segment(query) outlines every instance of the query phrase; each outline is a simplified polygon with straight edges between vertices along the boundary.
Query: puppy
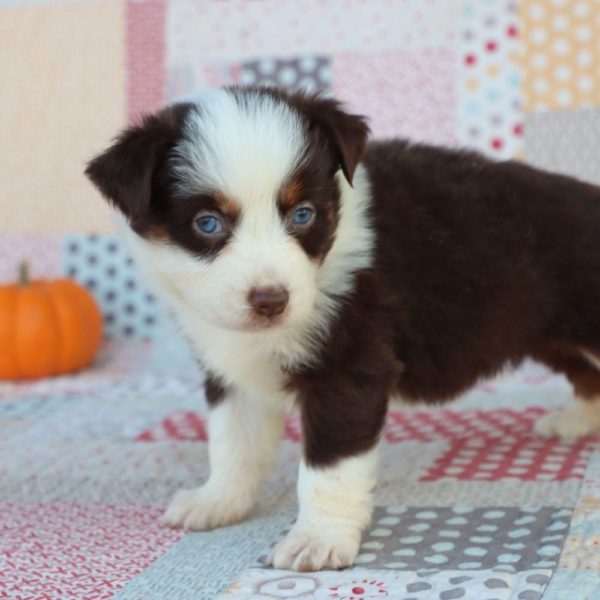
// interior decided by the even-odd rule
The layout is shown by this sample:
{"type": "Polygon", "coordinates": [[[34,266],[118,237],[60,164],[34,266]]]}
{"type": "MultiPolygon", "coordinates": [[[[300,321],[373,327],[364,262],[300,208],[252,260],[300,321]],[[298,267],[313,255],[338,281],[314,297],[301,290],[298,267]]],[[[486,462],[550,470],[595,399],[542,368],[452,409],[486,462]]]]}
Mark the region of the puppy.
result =
{"type": "Polygon", "coordinates": [[[280,442],[285,409],[296,404],[301,414],[304,447],[298,480],[299,516],[288,536],[276,546],[269,561],[276,567],[301,570],[335,569],[352,564],[370,516],[372,490],[376,482],[377,450],[390,395],[434,404],[455,397],[479,380],[531,357],[566,375],[574,387],[577,402],[561,413],[547,415],[536,427],[542,435],[580,436],[600,429],[600,190],[590,185],[513,162],[493,162],[476,153],[413,144],[398,140],[367,144],[368,128],[363,117],[349,114],[333,99],[266,88],[230,88],[207,93],[196,102],[172,105],[122,133],[111,147],[89,163],[86,174],[109,201],[126,216],[136,256],[155,274],[206,372],[206,396],[210,406],[209,433],[210,479],[201,487],[176,494],[163,519],[169,525],[197,531],[235,523],[248,515],[280,442]]]}

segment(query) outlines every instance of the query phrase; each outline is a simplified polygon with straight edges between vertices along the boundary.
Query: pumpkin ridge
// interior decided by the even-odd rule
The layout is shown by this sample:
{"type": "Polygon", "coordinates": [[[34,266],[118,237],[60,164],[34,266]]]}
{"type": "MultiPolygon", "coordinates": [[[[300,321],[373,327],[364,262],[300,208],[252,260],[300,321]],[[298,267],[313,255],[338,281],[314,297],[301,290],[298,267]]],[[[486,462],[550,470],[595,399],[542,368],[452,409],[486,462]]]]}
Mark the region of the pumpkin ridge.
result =
{"type": "Polygon", "coordinates": [[[55,287],[54,283],[48,283],[43,289],[44,293],[48,299],[53,315],[53,319],[56,325],[57,339],[56,350],[54,354],[54,367],[51,374],[60,374],[64,372],[63,363],[63,355],[65,343],[65,337],[63,329],[63,319],[60,310],[57,305],[57,298],[54,292],[55,287]]]}
{"type": "Polygon", "coordinates": [[[15,353],[17,332],[16,321],[14,317],[16,314],[18,296],[16,286],[8,286],[0,290],[0,333],[5,342],[3,351],[2,348],[2,340],[0,340],[0,377],[10,376],[13,372],[17,378],[20,373],[15,353]],[[13,317],[12,321],[10,318],[11,314],[13,317]]]}
{"type": "Polygon", "coordinates": [[[58,367],[59,372],[63,373],[77,370],[83,367],[86,363],[88,343],[85,338],[86,321],[76,289],[68,280],[57,280],[49,289],[55,308],[62,342],[59,354],[58,367]],[[85,346],[85,352],[81,348],[85,346]]]}
{"type": "Polygon", "coordinates": [[[15,351],[19,365],[19,378],[37,377],[55,373],[55,360],[53,355],[56,339],[56,326],[52,318],[53,312],[42,286],[31,285],[20,290],[18,294],[19,301],[15,325],[17,333],[15,351]]]}
{"type": "Polygon", "coordinates": [[[91,294],[85,289],[77,286],[70,280],[66,280],[71,291],[71,295],[83,317],[83,322],[85,326],[84,334],[82,338],[84,342],[85,347],[81,354],[81,358],[78,364],[80,368],[88,364],[92,361],[101,342],[102,336],[102,316],[100,311],[91,294]]]}
{"type": "Polygon", "coordinates": [[[46,300],[52,314],[52,319],[55,324],[55,347],[58,351],[52,352],[52,365],[49,371],[49,375],[57,375],[60,371],[59,367],[60,363],[59,357],[60,355],[60,349],[62,346],[62,335],[59,316],[54,303],[52,295],[49,291],[50,284],[37,286],[43,296],[46,300]]]}
{"type": "Polygon", "coordinates": [[[19,290],[15,285],[15,294],[14,313],[16,316],[13,323],[12,334],[13,332],[12,346],[14,350],[14,361],[17,377],[23,377],[25,374],[21,366],[20,354],[18,351],[18,324],[20,320],[20,312],[19,308],[21,293],[20,295],[19,290]]]}

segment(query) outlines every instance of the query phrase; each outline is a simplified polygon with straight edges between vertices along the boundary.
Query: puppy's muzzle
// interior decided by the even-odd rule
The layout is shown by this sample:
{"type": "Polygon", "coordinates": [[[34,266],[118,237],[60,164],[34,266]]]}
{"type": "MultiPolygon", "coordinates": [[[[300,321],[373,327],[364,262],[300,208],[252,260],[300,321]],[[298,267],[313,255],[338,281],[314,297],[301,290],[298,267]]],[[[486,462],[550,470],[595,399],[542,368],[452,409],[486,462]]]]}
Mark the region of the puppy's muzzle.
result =
{"type": "Polygon", "coordinates": [[[288,304],[289,298],[289,292],[283,287],[267,287],[263,288],[253,288],[248,295],[248,301],[255,313],[262,316],[273,317],[282,313],[288,304]]]}

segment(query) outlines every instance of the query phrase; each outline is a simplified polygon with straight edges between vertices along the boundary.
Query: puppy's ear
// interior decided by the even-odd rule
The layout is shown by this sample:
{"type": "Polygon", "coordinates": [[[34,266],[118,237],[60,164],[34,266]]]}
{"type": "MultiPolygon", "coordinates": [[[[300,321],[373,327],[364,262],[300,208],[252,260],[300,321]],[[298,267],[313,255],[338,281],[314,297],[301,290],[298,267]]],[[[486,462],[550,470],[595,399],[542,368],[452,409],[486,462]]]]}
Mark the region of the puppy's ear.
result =
{"type": "Polygon", "coordinates": [[[122,132],[108,149],[91,160],[87,165],[85,173],[103,195],[128,218],[129,222],[133,224],[146,216],[151,203],[153,175],[157,166],[165,157],[168,151],[174,144],[181,130],[186,105],[178,105],[163,110],[157,114],[144,117],[140,124],[129,128],[122,132]]]}
{"type": "Polygon", "coordinates": [[[335,100],[318,96],[306,97],[305,111],[311,122],[318,126],[328,139],[336,153],[336,157],[347,180],[351,184],[355,170],[365,152],[368,135],[370,131],[364,116],[346,113],[343,109],[341,104],[335,100]]]}

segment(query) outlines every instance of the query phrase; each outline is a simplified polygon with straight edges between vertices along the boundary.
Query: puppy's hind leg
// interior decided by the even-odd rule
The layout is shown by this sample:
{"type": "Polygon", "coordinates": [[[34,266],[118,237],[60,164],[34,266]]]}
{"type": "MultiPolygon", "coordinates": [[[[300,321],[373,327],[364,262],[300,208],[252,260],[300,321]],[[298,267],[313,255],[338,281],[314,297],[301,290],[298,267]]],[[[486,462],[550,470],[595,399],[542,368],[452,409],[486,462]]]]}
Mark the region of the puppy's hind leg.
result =
{"type": "Polygon", "coordinates": [[[567,439],[572,439],[600,432],[600,361],[595,355],[581,351],[566,354],[556,353],[550,356],[539,357],[551,368],[564,374],[572,385],[575,395],[574,401],[564,409],[552,412],[539,419],[534,428],[537,433],[544,437],[559,437],[567,439]]]}

